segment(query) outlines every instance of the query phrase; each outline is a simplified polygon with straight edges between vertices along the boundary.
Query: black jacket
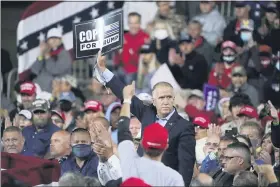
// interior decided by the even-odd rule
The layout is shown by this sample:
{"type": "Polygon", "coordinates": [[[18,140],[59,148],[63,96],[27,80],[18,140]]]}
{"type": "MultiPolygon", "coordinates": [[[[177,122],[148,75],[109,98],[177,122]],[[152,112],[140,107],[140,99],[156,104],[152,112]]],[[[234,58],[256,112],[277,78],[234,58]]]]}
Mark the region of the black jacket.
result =
{"type": "Polygon", "coordinates": [[[173,75],[180,86],[184,89],[198,89],[202,90],[203,85],[206,81],[207,83],[208,75],[208,64],[204,57],[198,53],[194,51],[187,55],[186,54],[185,64],[181,67],[177,65],[171,66],[170,65],[170,69],[173,75]]]}
{"type": "MultiPolygon", "coordinates": [[[[165,126],[169,131],[169,148],[165,152],[163,156],[162,161],[165,165],[170,167],[174,169],[179,172],[182,176],[185,182],[185,186],[189,186],[192,178],[194,165],[195,161],[195,137],[194,126],[188,121],[187,121],[178,115],[177,111],[176,111],[167,122],[165,126]]],[[[132,100],[131,109],[131,113],[135,115],[138,118],[142,125],[142,134],[145,127],[155,122],[156,120],[156,108],[152,105],[148,106],[143,104],[143,102],[134,96],[132,100]]],[[[108,82],[107,85],[113,92],[117,97],[123,100],[122,93],[123,89],[125,85],[118,79],[114,76],[111,81],[108,82]]]]}

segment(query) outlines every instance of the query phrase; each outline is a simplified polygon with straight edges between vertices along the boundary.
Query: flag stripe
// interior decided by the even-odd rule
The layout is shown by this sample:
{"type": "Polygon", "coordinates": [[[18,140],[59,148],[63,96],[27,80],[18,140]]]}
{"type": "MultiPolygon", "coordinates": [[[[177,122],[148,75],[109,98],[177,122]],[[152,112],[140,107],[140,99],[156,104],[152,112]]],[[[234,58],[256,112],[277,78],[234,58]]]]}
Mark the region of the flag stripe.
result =
{"type": "MultiPolygon", "coordinates": [[[[31,34],[50,26],[54,23],[60,22],[61,21],[66,18],[74,15],[88,8],[93,6],[98,3],[98,1],[96,2],[84,2],[80,3],[74,2],[64,2],[57,4],[57,5],[50,8],[44,10],[23,20],[20,21],[18,26],[17,33],[17,39],[18,41],[23,39],[31,34]]],[[[41,2],[44,3],[46,2],[41,2]]]]}
{"type": "Polygon", "coordinates": [[[35,2],[33,3],[26,9],[21,17],[22,20],[27,18],[44,10],[54,6],[62,2],[63,1],[47,1],[45,2],[35,2]]]}

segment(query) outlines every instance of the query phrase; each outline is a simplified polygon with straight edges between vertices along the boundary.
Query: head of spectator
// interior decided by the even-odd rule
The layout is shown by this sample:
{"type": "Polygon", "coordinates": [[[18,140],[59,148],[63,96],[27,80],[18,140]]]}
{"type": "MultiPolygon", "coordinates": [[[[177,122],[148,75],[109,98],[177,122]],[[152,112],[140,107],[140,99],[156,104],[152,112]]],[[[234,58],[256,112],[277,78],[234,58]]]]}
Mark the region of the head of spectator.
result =
{"type": "Polygon", "coordinates": [[[244,43],[248,43],[249,41],[253,39],[254,23],[254,21],[250,19],[246,19],[248,20],[242,20],[240,24],[240,35],[241,39],[244,43]]]}
{"type": "Polygon", "coordinates": [[[191,187],[199,187],[203,186],[207,187],[205,186],[209,187],[214,186],[214,182],[212,177],[204,173],[199,173],[201,174],[198,174],[196,178],[192,179],[190,186],[191,187]]]}
{"type": "Polygon", "coordinates": [[[101,185],[98,179],[94,177],[85,176],[84,178],[85,180],[85,187],[101,187],[101,185]]]}
{"type": "Polygon", "coordinates": [[[193,122],[195,129],[195,139],[198,140],[202,138],[205,138],[207,135],[207,131],[209,123],[210,125],[210,120],[208,116],[201,114],[194,118],[193,122]]]}
{"type": "Polygon", "coordinates": [[[241,171],[235,175],[233,182],[233,187],[240,187],[244,186],[249,187],[258,187],[258,180],[257,176],[253,173],[249,171],[241,171]]]}
{"type": "Polygon", "coordinates": [[[32,124],[32,113],[28,110],[21,110],[19,113],[19,125],[20,129],[23,129],[24,127],[31,126],[32,124]]]}
{"type": "Polygon", "coordinates": [[[73,92],[63,92],[60,94],[59,101],[59,107],[61,111],[67,113],[72,111],[75,105],[76,98],[73,92]]]}
{"type": "Polygon", "coordinates": [[[66,124],[65,123],[66,118],[64,113],[60,111],[56,110],[52,110],[51,113],[51,117],[52,123],[59,127],[60,128],[64,128],[62,127],[66,124]]]}
{"type": "Polygon", "coordinates": [[[76,159],[77,164],[79,165],[78,162],[80,163],[88,159],[89,157],[92,153],[93,152],[92,149],[91,145],[92,145],[91,141],[91,137],[89,131],[85,129],[81,128],[77,128],[73,130],[70,137],[70,141],[71,145],[72,153],[76,159]]]}
{"type": "Polygon", "coordinates": [[[200,1],[200,9],[201,13],[205,14],[209,14],[214,8],[216,4],[215,3],[214,1],[200,1]]]}
{"type": "Polygon", "coordinates": [[[139,13],[135,12],[130,12],[132,13],[129,13],[128,17],[128,21],[129,31],[131,35],[135,35],[140,31],[141,27],[141,15],[139,13]]]}
{"type": "Polygon", "coordinates": [[[88,129],[90,132],[94,131],[94,127],[99,125],[100,123],[104,128],[105,126],[105,129],[109,130],[110,125],[109,121],[104,117],[100,116],[98,117],[96,117],[93,122],[89,124],[88,129]]]}
{"type": "Polygon", "coordinates": [[[260,45],[259,48],[259,55],[262,67],[261,69],[261,73],[265,76],[270,76],[272,72],[270,69],[273,69],[271,68],[272,60],[272,48],[270,46],[266,45],[260,45]]]}
{"type": "Polygon", "coordinates": [[[231,66],[236,62],[237,54],[237,50],[236,52],[237,47],[235,43],[231,41],[227,40],[229,41],[225,41],[222,43],[221,50],[222,55],[221,53],[222,59],[223,61],[226,66],[231,66]]]}
{"type": "Polygon", "coordinates": [[[152,98],[152,96],[150,94],[146,93],[140,93],[137,95],[138,99],[140,99],[144,104],[149,105],[151,105],[153,101],[152,98]]]}
{"type": "Polygon", "coordinates": [[[235,4],[235,14],[238,20],[248,19],[249,17],[249,13],[251,8],[247,3],[246,1],[236,1],[235,4]]]}
{"type": "Polygon", "coordinates": [[[228,145],[230,145],[230,144],[238,142],[238,141],[235,137],[231,136],[230,136],[224,135],[226,136],[222,136],[220,139],[220,142],[218,148],[218,156],[220,160],[220,163],[222,163],[222,159],[224,155],[224,153],[228,145]]]}
{"type": "Polygon", "coordinates": [[[195,40],[199,38],[200,37],[201,37],[202,28],[202,24],[199,21],[195,20],[191,20],[188,25],[188,34],[195,40]]]}
{"type": "Polygon", "coordinates": [[[242,107],[239,112],[238,115],[237,115],[241,123],[242,124],[249,120],[258,120],[259,114],[258,116],[257,109],[252,106],[246,105],[242,107]]]}
{"type": "Polygon", "coordinates": [[[125,181],[121,183],[120,187],[140,187],[138,186],[145,187],[150,187],[152,186],[146,183],[142,179],[133,177],[126,179],[125,181]]]}
{"type": "Polygon", "coordinates": [[[165,1],[157,1],[158,11],[159,9],[159,14],[160,18],[165,19],[169,16],[171,10],[170,3],[171,2],[165,1]]]}
{"type": "Polygon", "coordinates": [[[205,104],[206,104],[204,99],[204,95],[203,95],[202,91],[195,89],[196,90],[192,90],[191,93],[188,98],[187,105],[191,105],[195,107],[196,109],[200,111],[204,110],[205,104]]]}
{"type": "Polygon", "coordinates": [[[238,92],[241,87],[246,83],[247,83],[247,74],[245,68],[242,66],[235,66],[232,70],[231,74],[231,78],[233,89],[234,87],[234,92],[238,92]]]}
{"type": "Polygon", "coordinates": [[[98,101],[93,100],[89,100],[84,103],[84,110],[85,116],[84,116],[88,124],[89,124],[89,121],[91,121],[98,117],[102,117],[103,116],[104,118],[103,108],[102,104],[98,101]]]}
{"type": "Polygon", "coordinates": [[[85,180],[84,176],[80,175],[82,174],[76,173],[66,172],[68,173],[63,174],[60,178],[58,182],[58,185],[61,186],[85,186],[86,181],[85,180]]]}
{"type": "Polygon", "coordinates": [[[241,93],[237,93],[231,97],[230,100],[229,109],[231,112],[233,117],[236,118],[239,113],[241,108],[246,105],[252,106],[252,105],[251,101],[248,95],[241,93]]]}
{"type": "Polygon", "coordinates": [[[48,101],[46,100],[40,99],[36,99],[32,104],[33,122],[33,126],[34,124],[37,129],[42,129],[46,127],[49,123],[50,113],[50,106],[48,101]]]}
{"type": "Polygon", "coordinates": [[[265,8],[265,17],[269,24],[270,25],[274,25],[274,21],[276,20],[278,15],[279,15],[279,9],[278,11],[277,6],[274,2],[270,2],[270,4],[269,2],[265,8]]]}
{"type": "Polygon", "coordinates": [[[156,84],[155,84],[152,90],[153,104],[156,108],[158,117],[160,118],[164,118],[168,116],[174,109],[174,92],[173,87],[170,83],[164,82],[160,82],[156,84]]]}
{"type": "Polygon", "coordinates": [[[131,133],[133,138],[136,138],[139,133],[141,130],[141,123],[136,117],[132,117],[130,121],[130,124],[129,129],[131,133]]]}
{"type": "Polygon", "coordinates": [[[65,156],[70,155],[71,151],[70,142],[70,133],[66,131],[62,130],[61,130],[54,133],[51,138],[50,149],[50,153],[52,157],[52,158],[59,159],[65,156]]]}
{"type": "MultiPolygon", "coordinates": [[[[151,38],[161,41],[167,39],[167,38],[174,39],[175,39],[174,33],[173,32],[170,26],[167,22],[159,20],[158,19],[155,23],[154,30],[153,28],[152,36],[151,38]]],[[[162,46],[157,46],[157,49],[160,49],[161,47],[162,46]]]]}
{"type": "Polygon", "coordinates": [[[53,28],[49,30],[47,34],[47,42],[50,48],[54,50],[55,50],[62,45],[62,31],[60,29],[56,28],[53,28]]]}
{"type": "Polygon", "coordinates": [[[271,139],[271,133],[268,133],[264,135],[261,142],[261,149],[265,151],[270,154],[274,153],[273,152],[273,145],[271,139]]]}
{"type": "Polygon", "coordinates": [[[189,35],[185,35],[185,36],[181,38],[179,42],[179,46],[180,50],[183,55],[187,55],[191,53],[194,49],[194,45],[192,37],[189,35]]]}
{"type": "Polygon", "coordinates": [[[2,143],[3,141],[4,152],[10,153],[14,153],[18,154],[21,153],[24,145],[25,140],[22,134],[21,129],[15,126],[9,126],[11,127],[7,127],[3,132],[2,143]]]}
{"type": "Polygon", "coordinates": [[[167,129],[163,127],[159,124],[157,123],[155,123],[148,126],[144,129],[144,131],[141,144],[144,150],[144,156],[153,160],[161,161],[162,156],[164,152],[168,147],[168,133],[167,129]],[[153,133],[156,132],[158,133],[153,133]]]}
{"type": "Polygon", "coordinates": [[[222,119],[226,119],[227,117],[231,116],[230,109],[229,111],[230,98],[228,97],[226,98],[224,98],[220,99],[219,103],[218,104],[219,112],[222,119]]]}
{"type": "Polygon", "coordinates": [[[25,82],[20,85],[20,89],[21,101],[24,109],[30,109],[32,106],[33,101],[36,99],[36,87],[34,83],[30,82],[25,82]]]}
{"type": "Polygon", "coordinates": [[[217,135],[210,135],[212,136],[208,136],[205,144],[203,148],[204,154],[207,155],[211,153],[212,152],[216,154],[218,151],[218,149],[220,141],[220,137],[217,135]]]}
{"type": "MultiPolygon", "coordinates": [[[[144,83],[145,76],[154,72],[159,66],[159,62],[158,62],[156,57],[155,50],[152,49],[151,45],[147,44],[145,44],[141,47],[140,52],[140,54],[138,68],[137,78],[136,87],[141,90],[142,89],[146,89],[144,83]]],[[[149,86],[148,84],[147,86],[149,86]]]]}
{"type": "Polygon", "coordinates": [[[71,90],[71,88],[76,88],[77,86],[77,79],[71,75],[65,75],[65,76],[61,78],[61,82],[60,87],[61,85],[61,92],[70,92],[71,90]]]}
{"type": "Polygon", "coordinates": [[[105,115],[106,119],[110,122],[111,128],[112,131],[117,129],[118,120],[120,115],[121,105],[121,103],[119,102],[115,102],[111,104],[108,108],[105,115]]]}
{"type": "Polygon", "coordinates": [[[96,79],[97,78],[93,78],[92,77],[91,82],[89,86],[89,90],[92,92],[94,93],[92,94],[100,95],[102,88],[103,87],[102,84],[99,83],[96,79]]]}
{"type": "Polygon", "coordinates": [[[112,105],[112,103],[117,101],[117,98],[111,90],[110,88],[105,88],[107,87],[103,86],[100,93],[100,101],[104,107],[105,110],[107,110],[107,108],[108,108],[111,103],[112,105]]]}
{"type": "Polygon", "coordinates": [[[255,148],[259,145],[260,145],[261,140],[263,135],[263,131],[259,124],[257,122],[253,121],[248,121],[241,125],[240,130],[240,134],[245,136],[249,138],[251,142],[253,148],[255,148]]]}
{"type": "Polygon", "coordinates": [[[224,153],[223,160],[224,170],[229,173],[233,175],[241,171],[244,171],[251,167],[251,155],[249,147],[245,144],[243,143],[237,142],[229,145],[228,146],[224,153]]]}

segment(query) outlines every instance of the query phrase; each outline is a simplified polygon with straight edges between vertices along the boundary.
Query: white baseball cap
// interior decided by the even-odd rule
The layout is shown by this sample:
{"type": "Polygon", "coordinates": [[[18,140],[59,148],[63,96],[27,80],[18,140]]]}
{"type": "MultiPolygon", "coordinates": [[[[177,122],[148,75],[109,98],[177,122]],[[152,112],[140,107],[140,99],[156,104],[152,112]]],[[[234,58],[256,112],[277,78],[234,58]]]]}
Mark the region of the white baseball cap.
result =
{"type": "Polygon", "coordinates": [[[26,119],[31,120],[32,118],[32,113],[28,110],[21,110],[19,113],[19,115],[21,115],[25,117],[26,119]]]}
{"type": "Polygon", "coordinates": [[[53,28],[49,30],[47,34],[47,39],[55,37],[53,38],[61,38],[62,37],[62,33],[60,29],[56,28],[53,28]]]}

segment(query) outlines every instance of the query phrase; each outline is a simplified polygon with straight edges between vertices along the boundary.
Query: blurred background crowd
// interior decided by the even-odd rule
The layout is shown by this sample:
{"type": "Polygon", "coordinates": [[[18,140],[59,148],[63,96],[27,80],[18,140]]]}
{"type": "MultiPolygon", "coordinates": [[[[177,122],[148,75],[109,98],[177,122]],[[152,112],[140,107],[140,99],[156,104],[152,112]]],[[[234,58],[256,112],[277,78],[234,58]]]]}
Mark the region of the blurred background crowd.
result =
{"type": "MultiPolygon", "coordinates": [[[[215,186],[277,186],[280,174],[280,156],[279,152],[280,140],[272,132],[280,129],[279,121],[280,105],[280,25],[279,21],[280,3],[276,1],[253,2],[241,1],[217,2],[213,1],[169,2],[137,2],[123,2],[124,18],[124,41],[123,48],[107,56],[107,68],[126,85],[135,80],[135,95],[146,105],[151,105],[154,101],[152,92],[154,75],[158,76],[162,67],[167,67],[169,75],[162,75],[176,83],[174,106],[181,117],[193,123],[195,133],[195,162],[192,181],[184,181],[186,186],[215,186]],[[205,84],[213,87],[218,91],[216,101],[211,109],[206,108],[209,102],[205,94],[205,84]]],[[[33,62],[16,75],[10,53],[2,44],[1,51],[1,146],[2,152],[11,153],[42,158],[48,160],[58,160],[61,168],[60,184],[66,186],[72,183],[78,186],[107,186],[109,181],[121,178],[121,168],[116,160],[118,156],[118,123],[122,106],[122,102],[107,85],[102,83],[93,76],[96,58],[76,61],[72,57],[72,51],[67,48],[64,34],[58,27],[49,28],[45,36],[38,46],[33,62]],[[96,131],[96,127],[101,126],[107,130],[96,131]],[[102,142],[94,147],[90,143],[98,141],[102,142]],[[101,157],[106,159],[103,163],[101,157]]],[[[129,127],[136,150],[140,143],[143,131],[140,119],[132,115],[129,127]]],[[[134,184],[144,185],[135,180],[134,184]]],[[[14,159],[24,159],[5,155],[14,159]]]]}

